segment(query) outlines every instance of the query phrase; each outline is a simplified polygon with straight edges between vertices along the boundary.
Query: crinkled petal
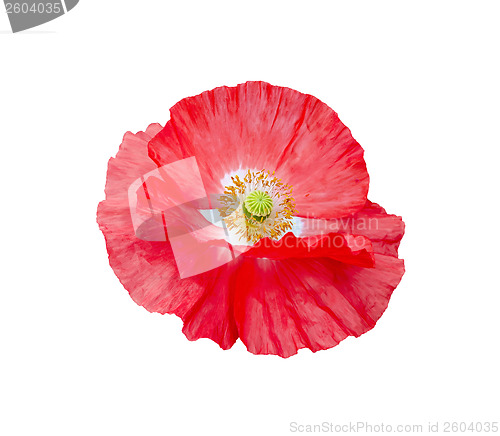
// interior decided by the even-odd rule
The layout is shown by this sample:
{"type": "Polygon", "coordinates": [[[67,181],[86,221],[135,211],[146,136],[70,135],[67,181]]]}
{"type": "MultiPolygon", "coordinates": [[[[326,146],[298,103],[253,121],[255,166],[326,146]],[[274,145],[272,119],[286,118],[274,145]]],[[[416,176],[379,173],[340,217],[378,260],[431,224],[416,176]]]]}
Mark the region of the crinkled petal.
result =
{"type": "Polygon", "coordinates": [[[326,220],[316,219],[302,219],[300,226],[300,236],[304,237],[318,235],[332,232],[336,232],[344,234],[362,235],[370,239],[374,252],[381,254],[396,256],[397,258],[399,245],[404,233],[405,227],[401,217],[395,215],[387,214],[384,208],[377,204],[367,200],[364,208],[354,214],[335,219],[326,220]]]}
{"type": "MultiPolygon", "coordinates": [[[[150,159],[147,153],[147,144],[154,136],[162,130],[161,124],[152,124],[143,132],[139,132],[135,134],[128,132],[124,135],[122,143],[116,157],[109,160],[105,191],[106,197],[106,201],[115,207],[121,209],[125,207],[128,211],[128,188],[133,182],[144,174],[156,168],[156,164],[150,159]]],[[[122,225],[127,223],[121,222],[122,225]]]]}
{"type": "Polygon", "coordinates": [[[169,242],[142,241],[134,237],[118,236],[106,234],[106,240],[109,256],[110,264],[122,284],[136,303],[153,312],[176,314],[184,321],[183,331],[189,339],[208,338],[218,343],[221,348],[230,348],[238,337],[232,308],[231,279],[237,268],[237,262],[231,262],[215,269],[196,276],[183,279],[180,278],[169,242]]]}
{"type": "Polygon", "coordinates": [[[292,356],[301,348],[308,348],[314,352],[323,349],[333,347],[348,336],[357,337],[373,328],[387,306],[392,293],[404,273],[403,261],[394,257],[375,254],[375,268],[365,268],[345,264],[326,258],[274,260],[266,259],[245,258],[238,272],[237,285],[235,293],[235,317],[240,337],[250,352],[257,354],[274,354],[284,357],[292,356]]]}
{"type": "Polygon", "coordinates": [[[344,263],[371,268],[374,264],[373,251],[370,240],[364,236],[338,233],[331,233],[315,236],[300,238],[296,237],[293,233],[287,233],[279,240],[273,240],[269,238],[264,238],[259,241],[250,249],[244,253],[245,256],[272,259],[327,257],[344,263]]]}
{"type": "MultiPolygon", "coordinates": [[[[97,220],[105,238],[111,267],[134,301],[151,312],[174,313],[185,321],[184,331],[187,337],[192,340],[202,337],[207,337],[215,341],[223,348],[229,348],[238,337],[229,292],[229,281],[237,266],[237,262],[230,262],[219,268],[185,279],[180,278],[176,259],[169,240],[159,241],[149,241],[138,238],[134,230],[129,206],[128,189],[131,184],[146,173],[155,169],[157,165],[147,156],[147,145],[153,136],[161,130],[161,125],[152,125],[144,132],[126,134],[116,157],[109,161],[106,188],[106,200],[100,203],[98,209],[97,220]]],[[[198,248],[203,244],[196,244],[198,248]]],[[[214,248],[212,243],[209,248],[214,248]]]]}
{"type": "Polygon", "coordinates": [[[316,98],[288,88],[278,87],[262,82],[248,82],[234,87],[222,87],[182,100],[171,109],[171,118],[165,127],[149,144],[149,152],[152,159],[160,166],[170,163],[172,159],[196,157],[208,194],[222,193],[224,187],[222,180],[240,170],[250,169],[276,171],[276,175],[294,188],[294,195],[299,216],[333,218],[356,212],[365,204],[369,180],[361,146],[354,140],[349,130],[340,120],[333,110],[316,98]]]}

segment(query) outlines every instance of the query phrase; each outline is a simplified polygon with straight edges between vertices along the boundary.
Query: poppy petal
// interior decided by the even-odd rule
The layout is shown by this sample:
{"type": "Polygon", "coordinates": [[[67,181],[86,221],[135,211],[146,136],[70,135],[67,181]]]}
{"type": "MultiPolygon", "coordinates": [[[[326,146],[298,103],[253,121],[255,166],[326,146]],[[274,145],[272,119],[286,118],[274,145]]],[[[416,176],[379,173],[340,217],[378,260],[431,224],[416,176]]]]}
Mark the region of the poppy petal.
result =
{"type": "Polygon", "coordinates": [[[154,136],[162,130],[161,124],[152,124],[143,132],[139,132],[135,134],[128,132],[124,135],[123,139],[116,157],[109,160],[105,191],[106,197],[105,201],[120,209],[127,208],[127,214],[122,217],[124,225],[129,219],[130,214],[128,210],[128,187],[138,178],[144,174],[156,168],[155,163],[147,156],[147,144],[154,136]]]}
{"type": "Polygon", "coordinates": [[[332,233],[316,236],[302,238],[298,238],[292,233],[287,233],[279,240],[273,240],[269,238],[264,238],[257,242],[254,246],[244,253],[245,256],[272,259],[327,257],[345,263],[366,267],[373,267],[374,263],[373,252],[371,241],[364,236],[338,233],[332,233]]]}
{"type": "Polygon", "coordinates": [[[238,272],[237,287],[235,294],[235,317],[240,337],[249,351],[255,354],[276,354],[282,357],[287,357],[295,354],[299,348],[308,348],[314,352],[335,346],[342,340],[351,335],[357,337],[373,328],[387,306],[392,293],[404,273],[403,261],[394,257],[375,254],[375,268],[363,268],[358,266],[343,264],[327,258],[277,260],[245,258],[238,272]]]}
{"type": "Polygon", "coordinates": [[[222,349],[230,348],[238,336],[232,308],[232,295],[229,291],[231,279],[237,267],[237,262],[232,262],[215,269],[196,276],[183,279],[179,277],[173,253],[169,242],[142,241],[138,239],[107,234],[106,239],[110,264],[122,284],[136,303],[151,312],[175,314],[184,321],[184,332],[188,339],[193,340],[203,337],[208,338],[219,344],[222,349]]]}
{"type": "Polygon", "coordinates": [[[354,140],[349,130],[339,119],[334,111],[315,97],[287,88],[274,86],[263,82],[249,82],[233,87],[222,87],[182,100],[171,109],[171,118],[167,125],[149,144],[149,155],[160,166],[173,162],[173,150],[177,150],[176,158],[196,157],[208,194],[223,193],[223,179],[242,169],[251,169],[275,171],[277,176],[294,188],[294,196],[299,215],[326,218],[338,217],[355,212],[365,205],[369,180],[361,146],[354,140]]]}
{"type": "Polygon", "coordinates": [[[327,220],[311,219],[301,219],[300,226],[300,236],[304,237],[333,232],[348,234],[362,235],[370,239],[374,252],[397,257],[399,244],[404,234],[405,226],[400,216],[388,214],[382,206],[367,200],[364,208],[354,214],[336,219],[327,220]]]}
{"type": "Polygon", "coordinates": [[[169,241],[150,241],[139,239],[134,230],[129,206],[128,189],[132,183],[146,173],[155,169],[157,165],[147,156],[147,144],[161,128],[160,124],[150,125],[146,131],[133,134],[129,132],[125,135],[116,158],[110,159],[106,185],[106,199],[99,204],[97,218],[98,223],[105,237],[110,265],[122,284],[136,303],[144,307],[150,312],[173,313],[185,320],[184,332],[189,339],[207,337],[215,341],[223,348],[229,348],[237,338],[237,331],[227,290],[229,285],[225,285],[225,280],[229,282],[232,273],[237,265],[236,261],[192,278],[180,279],[176,259],[169,241]],[[210,312],[210,308],[218,310],[209,316],[203,316],[210,312]],[[199,301],[204,301],[204,305],[200,305],[199,301]]]}
{"type": "Polygon", "coordinates": [[[196,340],[200,338],[209,338],[216,342],[223,349],[231,348],[238,337],[238,332],[234,318],[234,294],[236,273],[240,260],[237,259],[214,270],[193,278],[193,280],[205,288],[203,293],[199,299],[185,315],[183,318],[184,322],[183,332],[189,340],[196,340]]]}

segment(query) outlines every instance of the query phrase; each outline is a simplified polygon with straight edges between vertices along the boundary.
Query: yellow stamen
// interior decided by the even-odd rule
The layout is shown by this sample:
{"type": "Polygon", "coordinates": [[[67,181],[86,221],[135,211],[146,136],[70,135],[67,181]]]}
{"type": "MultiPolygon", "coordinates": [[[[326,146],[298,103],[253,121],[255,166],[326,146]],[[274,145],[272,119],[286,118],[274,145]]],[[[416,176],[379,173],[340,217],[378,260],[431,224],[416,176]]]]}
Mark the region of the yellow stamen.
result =
{"type": "Polygon", "coordinates": [[[231,177],[232,185],[226,186],[220,200],[222,205],[219,211],[224,220],[227,227],[241,237],[245,237],[248,242],[254,243],[265,237],[279,239],[286,231],[291,229],[293,216],[296,212],[294,199],[291,197],[292,187],[283,183],[280,179],[274,176],[275,172],[271,173],[265,170],[257,171],[248,170],[242,181],[238,175],[231,177]],[[244,202],[251,193],[250,208],[252,210],[252,202],[256,196],[268,198],[273,201],[265,202],[265,208],[260,207],[253,212],[245,211],[244,202]]]}

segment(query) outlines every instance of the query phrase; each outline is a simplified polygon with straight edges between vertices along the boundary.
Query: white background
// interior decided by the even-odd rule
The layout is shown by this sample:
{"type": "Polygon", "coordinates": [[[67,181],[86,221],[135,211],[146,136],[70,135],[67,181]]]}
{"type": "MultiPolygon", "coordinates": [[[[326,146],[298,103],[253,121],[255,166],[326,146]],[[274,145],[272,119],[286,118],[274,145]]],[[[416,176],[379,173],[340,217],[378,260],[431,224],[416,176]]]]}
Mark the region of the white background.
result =
{"type": "Polygon", "coordinates": [[[288,435],[291,421],[300,424],[359,421],[397,425],[452,421],[500,421],[499,406],[498,161],[499,157],[499,2],[426,1],[200,2],[82,0],[75,9],[55,21],[20,34],[10,34],[6,13],[0,13],[0,174],[1,180],[0,435],[288,435]],[[166,123],[169,108],[180,99],[220,85],[234,85],[249,80],[263,80],[315,95],[336,110],[364,148],[371,181],[369,198],[404,218],[408,228],[400,250],[408,270],[376,328],[358,339],[348,339],[333,349],[314,354],[305,349],[289,359],[251,355],[240,342],[226,352],[207,339],[190,342],[182,335],[180,319],[151,313],[133,303],[109,267],[104,241],[95,221],[96,204],[103,199],[107,159],[116,153],[124,132],[143,130],[150,122],[166,123]]]}

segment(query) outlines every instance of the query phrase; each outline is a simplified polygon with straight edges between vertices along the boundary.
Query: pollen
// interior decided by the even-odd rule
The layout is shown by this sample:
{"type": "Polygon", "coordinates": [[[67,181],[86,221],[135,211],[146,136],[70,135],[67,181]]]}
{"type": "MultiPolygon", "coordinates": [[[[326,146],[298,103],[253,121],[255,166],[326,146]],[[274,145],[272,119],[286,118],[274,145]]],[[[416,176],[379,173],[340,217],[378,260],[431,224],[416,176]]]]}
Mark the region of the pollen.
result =
{"type": "Polygon", "coordinates": [[[255,243],[259,240],[266,237],[277,240],[285,233],[292,228],[292,220],[295,213],[295,202],[292,196],[292,187],[284,183],[272,173],[266,170],[256,171],[248,170],[243,179],[236,175],[231,178],[232,184],[225,187],[224,193],[220,198],[220,205],[219,212],[224,221],[227,228],[233,231],[241,238],[251,243],[255,243]]]}

